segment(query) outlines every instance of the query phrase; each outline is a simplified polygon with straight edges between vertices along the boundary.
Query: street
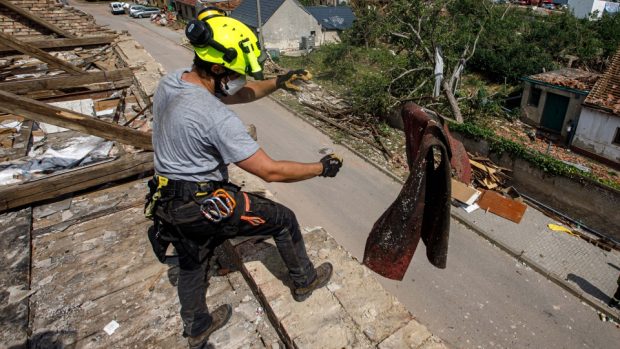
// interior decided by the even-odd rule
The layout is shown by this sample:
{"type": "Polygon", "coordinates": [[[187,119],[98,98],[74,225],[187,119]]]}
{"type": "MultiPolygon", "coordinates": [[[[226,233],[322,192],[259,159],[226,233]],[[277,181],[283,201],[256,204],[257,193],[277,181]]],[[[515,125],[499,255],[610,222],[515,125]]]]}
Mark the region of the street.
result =
{"type": "MultiPolygon", "coordinates": [[[[420,244],[404,280],[397,282],[376,276],[388,291],[394,294],[416,318],[451,347],[460,348],[616,348],[620,342],[620,330],[612,324],[601,322],[595,311],[538,273],[528,268],[462,225],[452,220],[447,270],[439,270],[429,264],[424,253],[424,246],[420,244]]],[[[294,184],[270,183],[268,187],[278,201],[291,208],[296,214],[302,226],[322,226],[346,249],[361,261],[366,238],[374,222],[396,197],[401,186],[375,168],[343,147],[333,144],[329,138],[268,98],[249,104],[232,107],[245,123],[257,125],[259,145],[274,159],[308,162],[317,161],[322,155],[318,152],[324,148],[331,148],[344,156],[344,167],[335,179],[320,178],[294,184]]],[[[112,16],[108,3],[84,3],[71,0],[71,4],[94,16],[97,22],[116,30],[127,30],[168,72],[191,65],[193,53],[179,45],[182,32],[174,32],[167,28],[152,25],[148,19],[134,19],[124,15],[112,16]]]]}

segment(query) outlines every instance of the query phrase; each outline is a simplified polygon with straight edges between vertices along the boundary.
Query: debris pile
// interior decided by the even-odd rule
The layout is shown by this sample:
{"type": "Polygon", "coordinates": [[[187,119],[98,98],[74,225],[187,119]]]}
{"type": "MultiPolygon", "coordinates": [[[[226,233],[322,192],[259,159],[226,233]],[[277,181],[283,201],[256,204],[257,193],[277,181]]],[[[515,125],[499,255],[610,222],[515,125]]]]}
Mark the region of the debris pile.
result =
{"type": "Polygon", "coordinates": [[[151,18],[151,22],[163,26],[172,26],[176,25],[177,19],[177,17],[176,12],[167,11],[163,11],[162,13],[154,15],[151,18]]]}
{"type": "Polygon", "coordinates": [[[509,177],[506,172],[510,172],[510,170],[496,165],[489,159],[485,157],[475,155],[468,153],[470,159],[469,161],[472,167],[474,183],[475,183],[477,187],[481,187],[490,190],[498,189],[500,190],[505,188],[505,184],[509,177]]]}
{"type": "Polygon", "coordinates": [[[520,121],[510,123],[503,120],[493,120],[489,126],[497,135],[504,138],[523,145],[531,149],[550,156],[587,172],[591,171],[596,177],[612,182],[620,183],[620,173],[611,168],[586,157],[575,153],[560,144],[554,143],[545,137],[544,133],[539,132],[530,126],[520,121]]]}

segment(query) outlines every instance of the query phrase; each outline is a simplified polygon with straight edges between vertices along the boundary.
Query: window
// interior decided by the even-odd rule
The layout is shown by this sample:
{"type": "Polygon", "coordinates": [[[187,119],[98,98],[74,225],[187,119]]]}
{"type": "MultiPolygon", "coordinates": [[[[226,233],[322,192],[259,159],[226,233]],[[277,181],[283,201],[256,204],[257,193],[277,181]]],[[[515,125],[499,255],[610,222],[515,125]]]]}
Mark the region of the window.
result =
{"type": "Polygon", "coordinates": [[[538,107],[540,99],[541,94],[542,90],[534,86],[532,86],[530,92],[529,98],[528,101],[528,105],[538,107]]]}
{"type": "Polygon", "coordinates": [[[316,35],[316,31],[311,31],[310,34],[311,36],[315,36],[316,35]]]}
{"type": "Polygon", "coordinates": [[[614,138],[612,142],[612,143],[616,145],[620,145],[620,128],[619,126],[616,130],[614,138]]]}

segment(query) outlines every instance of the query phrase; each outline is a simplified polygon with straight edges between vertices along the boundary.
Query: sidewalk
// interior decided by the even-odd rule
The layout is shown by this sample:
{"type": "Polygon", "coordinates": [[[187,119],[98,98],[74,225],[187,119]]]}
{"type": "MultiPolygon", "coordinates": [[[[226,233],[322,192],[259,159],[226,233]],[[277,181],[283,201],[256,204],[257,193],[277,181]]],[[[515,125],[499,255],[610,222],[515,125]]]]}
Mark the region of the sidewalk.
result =
{"type": "Polygon", "coordinates": [[[577,237],[561,232],[552,231],[546,226],[550,223],[563,225],[533,208],[528,206],[527,210],[520,224],[514,223],[493,214],[478,210],[468,214],[462,208],[452,207],[452,216],[466,226],[498,246],[505,251],[526,264],[575,295],[598,311],[618,320],[620,316],[620,311],[608,307],[607,303],[616,289],[618,276],[620,272],[620,252],[614,250],[607,252],[577,237]]]}

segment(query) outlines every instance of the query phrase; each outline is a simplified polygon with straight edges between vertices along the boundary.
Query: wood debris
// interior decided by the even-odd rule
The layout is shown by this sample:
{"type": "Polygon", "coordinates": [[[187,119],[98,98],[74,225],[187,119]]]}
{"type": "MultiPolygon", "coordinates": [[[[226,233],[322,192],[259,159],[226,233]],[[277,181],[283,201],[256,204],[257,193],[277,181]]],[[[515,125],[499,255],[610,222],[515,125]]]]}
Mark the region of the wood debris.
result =
{"type": "Polygon", "coordinates": [[[477,187],[481,187],[488,190],[500,190],[504,188],[506,181],[510,178],[506,172],[509,172],[510,170],[499,166],[495,164],[489,159],[485,157],[473,155],[468,153],[473,172],[474,183],[475,183],[477,187]]]}

